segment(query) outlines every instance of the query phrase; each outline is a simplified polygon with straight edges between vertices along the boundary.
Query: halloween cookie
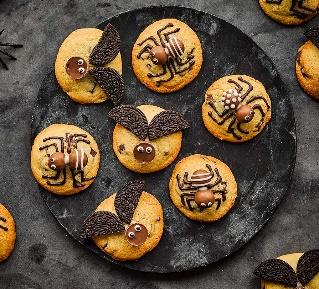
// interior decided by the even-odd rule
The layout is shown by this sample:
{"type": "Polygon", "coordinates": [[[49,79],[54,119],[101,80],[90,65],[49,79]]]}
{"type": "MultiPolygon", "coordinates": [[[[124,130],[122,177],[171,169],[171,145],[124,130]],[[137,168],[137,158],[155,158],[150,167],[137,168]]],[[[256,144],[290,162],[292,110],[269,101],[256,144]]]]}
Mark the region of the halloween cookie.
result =
{"type": "Polygon", "coordinates": [[[309,39],[306,43],[299,48],[297,56],[296,65],[296,73],[299,83],[305,92],[317,100],[319,100],[319,27],[307,30],[305,34],[309,39]]]}
{"type": "Polygon", "coordinates": [[[0,203],[0,263],[7,259],[11,254],[14,248],[16,236],[15,223],[13,218],[9,211],[0,203]]]}
{"type": "Polygon", "coordinates": [[[221,78],[214,82],[208,89],[205,96],[205,100],[202,106],[202,116],[205,126],[211,134],[220,139],[231,142],[243,142],[252,139],[262,131],[271,118],[271,100],[264,87],[260,82],[246,75],[230,75],[221,78]]]}
{"type": "Polygon", "coordinates": [[[223,217],[231,209],[235,202],[237,195],[237,183],[229,167],[221,161],[211,156],[197,154],[186,157],[178,162],[173,171],[169,184],[170,196],[174,204],[180,212],[190,219],[202,222],[213,222],[223,217]]]}
{"type": "Polygon", "coordinates": [[[113,258],[121,261],[138,259],[156,247],[160,240],[163,233],[164,224],[162,207],[158,200],[152,195],[146,192],[144,182],[136,180],[128,183],[116,193],[107,198],[97,207],[96,211],[87,218],[84,222],[81,229],[81,238],[92,238],[100,250],[108,254],[113,258]]]}
{"type": "Polygon", "coordinates": [[[192,81],[199,74],[203,60],[201,44],[199,39],[194,31],[186,24],[176,19],[163,19],[150,24],[140,35],[134,45],[132,52],[132,65],[134,72],[137,77],[145,86],[154,91],[161,93],[170,93],[181,89],[192,81]]]}
{"type": "Polygon", "coordinates": [[[36,137],[33,144],[31,154],[31,166],[33,174],[38,183],[47,190],[58,195],[71,195],[80,192],[92,184],[98,172],[100,160],[100,154],[97,144],[92,136],[81,128],[72,125],[60,124],[53,124],[39,133],[36,137]]]}
{"type": "Polygon", "coordinates": [[[69,96],[73,100],[80,103],[100,103],[110,98],[116,106],[121,102],[124,92],[124,83],[122,77],[122,63],[120,51],[120,37],[116,29],[111,24],[107,24],[104,31],[94,28],[85,28],[76,30],[67,37],[62,44],[58,52],[55,64],[55,72],[57,80],[61,87],[69,96]]]}
{"type": "Polygon", "coordinates": [[[289,25],[298,25],[303,23],[309,20],[318,14],[319,8],[319,4],[318,0],[259,0],[260,5],[266,15],[267,15],[274,20],[282,24],[289,25]]]}
{"type": "Polygon", "coordinates": [[[120,162],[127,168],[133,171],[141,173],[150,173],[163,169],[172,163],[177,156],[180,150],[182,141],[182,134],[181,130],[189,127],[188,123],[180,113],[169,110],[165,110],[159,107],[151,105],[143,105],[136,107],[128,105],[122,105],[111,110],[108,116],[117,122],[113,132],[113,149],[120,162]]]}
{"type": "Polygon", "coordinates": [[[261,285],[261,289],[315,289],[319,288],[319,250],[312,250],[303,254],[301,253],[295,253],[282,256],[276,259],[270,259],[260,264],[255,270],[254,274],[261,278],[262,278],[261,285]]]}

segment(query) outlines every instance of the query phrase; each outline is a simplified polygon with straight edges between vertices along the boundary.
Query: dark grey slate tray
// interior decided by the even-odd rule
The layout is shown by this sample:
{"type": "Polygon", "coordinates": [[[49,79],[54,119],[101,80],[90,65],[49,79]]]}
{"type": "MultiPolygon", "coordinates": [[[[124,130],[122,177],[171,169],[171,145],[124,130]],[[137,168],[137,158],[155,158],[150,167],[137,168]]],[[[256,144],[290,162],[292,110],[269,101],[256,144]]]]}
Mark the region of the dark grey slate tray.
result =
{"type": "Polygon", "coordinates": [[[53,215],[72,237],[100,256],[110,261],[135,270],[161,273],[183,271],[210,264],[228,256],[240,248],[258,232],[271,216],[283,197],[289,186],[295,162],[296,148],[295,123],[292,106],[282,81],[270,59],[249,37],[227,22],[209,14],[182,7],[149,7],[127,12],[111,18],[98,26],[101,30],[109,22],[116,26],[120,33],[122,41],[121,51],[123,59],[124,77],[127,87],[126,103],[137,105],[146,103],[181,111],[191,123],[193,127],[184,133],[183,145],[180,155],[173,164],[161,172],[144,176],[133,173],[121,166],[112,151],[111,141],[114,123],[106,117],[112,106],[110,102],[97,105],[80,105],[71,101],[58,86],[53,70],[44,79],[34,108],[32,124],[32,139],[43,129],[52,123],[67,123],[77,125],[90,132],[97,139],[102,155],[100,172],[94,184],[88,189],[78,195],[64,198],[53,195],[40,188],[38,188],[53,215]],[[101,252],[90,242],[83,242],[79,237],[79,229],[84,218],[94,210],[98,203],[117,190],[127,181],[134,178],[143,178],[146,182],[148,190],[157,196],[164,208],[165,218],[165,229],[163,237],[158,247],[137,262],[117,262],[101,252]],[[204,53],[204,63],[199,76],[189,85],[181,91],[167,95],[161,95],[151,92],[137,81],[130,66],[131,58],[131,49],[140,32],[153,21],[169,17],[176,18],[185,22],[195,30],[201,40],[204,53]],[[227,74],[248,74],[260,80],[265,86],[272,99],[272,121],[260,136],[249,142],[242,144],[233,144],[219,141],[207,132],[201,120],[201,106],[206,89],[216,79],[227,74]],[[193,153],[199,153],[216,156],[228,164],[236,176],[239,188],[239,196],[236,204],[229,214],[220,221],[210,224],[203,224],[191,221],[179,213],[170,200],[168,192],[168,181],[175,164],[183,157],[193,153]]]}

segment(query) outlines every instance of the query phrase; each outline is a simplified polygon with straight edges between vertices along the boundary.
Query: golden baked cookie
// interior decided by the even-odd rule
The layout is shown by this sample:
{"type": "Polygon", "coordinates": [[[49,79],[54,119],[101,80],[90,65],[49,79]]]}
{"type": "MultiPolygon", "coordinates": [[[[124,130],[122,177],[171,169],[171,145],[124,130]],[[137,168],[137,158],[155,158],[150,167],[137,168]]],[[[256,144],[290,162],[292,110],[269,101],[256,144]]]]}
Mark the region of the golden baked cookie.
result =
{"type": "Polygon", "coordinates": [[[303,23],[309,20],[318,14],[319,8],[319,4],[318,0],[259,0],[260,5],[262,9],[265,13],[267,15],[274,20],[282,24],[289,25],[298,25],[303,23]]]}
{"type": "Polygon", "coordinates": [[[170,196],[174,204],[181,213],[193,220],[203,222],[213,222],[223,217],[234,205],[237,195],[237,183],[229,167],[221,161],[211,156],[207,156],[198,154],[194,154],[184,158],[176,164],[169,183],[170,196]]]}
{"type": "Polygon", "coordinates": [[[220,139],[231,142],[242,142],[250,140],[259,134],[264,128],[271,118],[271,100],[264,87],[260,82],[246,75],[229,75],[221,78],[214,82],[208,89],[205,95],[205,100],[202,106],[202,116],[205,126],[211,134],[220,139]]]}
{"type": "Polygon", "coordinates": [[[311,40],[308,41],[303,45],[299,48],[297,56],[296,65],[296,72],[297,78],[299,83],[306,93],[314,98],[314,99],[319,100],[319,28],[309,30],[309,35],[311,32],[311,40]]]}
{"type": "Polygon", "coordinates": [[[159,107],[151,105],[143,105],[136,107],[129,105],[122,105],[111,110],[108,116],[117,122],[113,132],[113,149],[120,162],[127,168],[135,172],[144,173],[149,173],[158,171],[163,169],[172,163],[177,156],[181,148],[182,138],[182,133],[180,130],[188,128],[189,124],[180,113],[169,110],[165,110],[159,107]]]}
{"type": "Polygon", "coordinates": [[[13,218],[9,211],[0,203],[0,263],[7,259],[11,254],[14,248],[15,243],[16,235],[15,223],[13,218]]]}
{"type": "Polygon", "coordinates": [[[64,124],[53,124],[39,133],[36,137],[33,144],[31,154],[31,168],[34,176],[38,183],[47,190],[58,195],[70,195],[75,194],[83,190],[92,184],[98,172],[100,160],[100,153],[96,142],[92,136],[84,130],[76,126],[64,124]]]}
{"type": "Polygon", "coordinates": [[[151,24],[140,34],[134,45],[132,52],[132,66],[135,74],[139,81],[152,90],[161,93],[170,93],[181,89],[192,81],[199,74],[203,60],[202,49],[200,41],[195,32],[187,25],[181,21],[176,19],[162,19],[151,24]]]}
{"type": "Polygon", "coordinates": [[[261,289],[319,289],[319,250],[312,250],[305,253],[294,253],[281,256],[276,259],[270,259],[260,264],[255,270],[254,274],[261,278],[262,278],[261,285],[261,289]]]}
{"type": "Polygon", "coordinates": [[[63,42],[59,49],[55,64],[55,74],[58,82],[61,87],[69,96],[73,100],[80,103],[100,103],[110,98],[116,105],[121,102],[124,92],[124,84],[121,76],[122,72],[122,63],[120,51],[120,38],[118,33],[112,25],[108,24],[104,31],[94,28],[84,28],[73,31],[63,42]]]}
{"type": "Polygon", "coordinates": [[[163,232],[164,223],[162,206],[154,196],[146,192],[144,182],[136,180],[128,183],[118,192],[105,199],[97,208],[95,212],[86,219],[83,224],[81,230],[81,238],[93,238],[93,240],[100,250],[111,256],[112,258],[120,261],[135,260],[140,258],[148,252],[154,249],[158,244],[162,236],[163,232]]]}

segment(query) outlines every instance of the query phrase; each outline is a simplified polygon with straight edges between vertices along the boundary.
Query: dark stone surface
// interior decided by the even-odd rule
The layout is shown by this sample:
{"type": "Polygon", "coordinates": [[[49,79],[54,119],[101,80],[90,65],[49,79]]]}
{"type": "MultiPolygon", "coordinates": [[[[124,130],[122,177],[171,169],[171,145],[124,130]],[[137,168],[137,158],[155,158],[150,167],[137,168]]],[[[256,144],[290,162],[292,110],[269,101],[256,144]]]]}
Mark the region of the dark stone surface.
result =
{"type": "MultiPolygon", "coordinates": [[[[2,150],[0,154],[0,171],[3,177],[0,200],[10,208],[15,216],[18,228],[18,239],[16,249],[10,259],[0,266],[0,280],[1,288],[95,288],[107,287],[112,288],[185,288],[189,287],[204,288],[258,288],[258,280],[252,276],[252,269],[262,260],[288,252],[297,251],[304,251],[318,246],[318,199],[319,178],[317,120],[319,116],[318,104],[306,96],[298,86],[294,73],[295,52],[305,39],[302,35],[304,29],[318,23],[318,18],[303,26],[291,28],[278,25],[263,15],[256,0],[243,2],[239,7],[236,1],[204,1],[185,1],[183,5],[210,12],[230,22],[248,34],[273,60],[287,86],[295,110],[298,143],[297,160],[292,185],[278,209],[262,231],[238,252],[222,261],[202,269],[184,273],[164,275],[144,274],[120,268],[105,261],[86,250],[69,237],[62,228],[48,212],[30,173],[29,165],[30,133],[30,120],[32,108],[43,77],[54,61],[58,45],[68,33],[78,27],[95,26],[106,18],[124,11],[153,4],[155,1],[120,1],[116,2],[74,1],[52,3],[48,1],[0,1],[0,27],[7,28],[6,38],[11,41],[21,42],[26,45],[23,49],[15,51],[18,61],[10,63],[10,72],[0,70],[0,131],[2,150]]],[[[160,1],[156,4],[176,4],[176,1],[160,1]]]]}
{"type": "MultiPolygon", "coordinates": [[[[131,179],[144,179],[149,192],[153,193],[163,203],[165,224],[164,235],[158,247],[153,251],[137,262],[119,262],[125,267],[158,273],[183,271],[207,265],[233,253],[254,236],[270,217],[289,186],[295,160],[295,126],[292,107],[284,86],[271,62],[264,52],[245,35],[228,23],[210,15],[192,9],[168,7],[164,9],[145,8],[122,14],[109,20],[119,31],[123,43],[129,43],[121,51],[124,62],[130,64],[131,49],[140,32],[150,23],[158,19],[171,17],[183,20],[195,29],[204,47],[204,63],[199,76],[187,87],[173,94],[162,95],[152,92],[137,81],[130,65],[124,65],[124,80],[127,85],[127,93],[125,103],[136,105],[148,103],[179,111],[190,121],[191,128],[184,132],[182,149],[177,159],[172,165],[158,173],[141,175],[129,171],[121,166],[113,152],[111,144],[114,122],[105,116],[113,105],[109,102],[99,105],[80,105],[70,100],[58,85],[53,71],[45,78],[40,89],[33,114],[32,131],[34,137],[43,129],[51,124],[60,122],[78,125],[92,134],[98,142],[102,157],[100,172],[94,184],[86,192],[73,197],[63,198],[50,194],[41,189],[44,199],[54,215],[73,237],[106,259],[113,260],[101,252],[90,242],[84,242],[78,236],[84,216],[88,216],[103,199],[115,192],[131,179]],[[244,144],[234,144],[220,141],[210,135],[201,121],[201,107],[205,92],[213,80],[221,77],[226,74],[248,74],[258,79],[264,84],[272,99],[272,120],[260,136],[244,144]],[[180,214],[171,202],[168,192],[168,182],[175,164],[185,156],[194,153],[198,153],[215,156],[226,162],[231,168],[237,180],[239,196],[231,213],[215,224],[202,224],[189,220],[180,214]],[[127,27],[136,27],[135,31],[127,31],[127,27]]],[[[106,22],[99,27],[104,29],[106,22]]]]}

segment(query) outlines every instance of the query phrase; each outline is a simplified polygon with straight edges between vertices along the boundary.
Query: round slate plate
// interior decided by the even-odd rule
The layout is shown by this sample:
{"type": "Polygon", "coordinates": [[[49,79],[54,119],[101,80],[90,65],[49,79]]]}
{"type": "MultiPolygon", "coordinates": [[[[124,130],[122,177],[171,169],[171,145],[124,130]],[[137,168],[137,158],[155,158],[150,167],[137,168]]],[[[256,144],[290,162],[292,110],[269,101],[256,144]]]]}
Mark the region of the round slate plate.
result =
{"type": "Polygon", "coordinates": [[[72,237],[100,256],[108,260],[136,270],[157,272],[161,273],[187,270],[215,262],[233,253],[251,239],[262,227],[273,213],[289,186],[294,166],[296,149],[295,125],[292,107],[282,82],[272,62],[265,54],[249,37],[227,22],[208,14],[191,9],[179,7],[150,7],[124,13],[111,18],[98,26],[102,30],[109,21],[119,30],[122,41],[121,53],[123,58],[124,78],[127,88],[126,103],[135,105],[144,104],[152,104],[182,112],[193,126],[184,133],[182,150],[176,161],[166,169],[158,173],[147,175],[139,175],[131,172],[120,165],[113,152],[111,143],[114,124],[106,115],[112,107],[110,102],[97,105],[80,105],[71,101],[57,83],[53,71],[43,80],[34,109],[32,125],[32,139],[43,129],[54,123],[67,123],[79,126],[91,133],[96,139],[100,147],[102,157],[100,172],[94,184],[87,190],[77,195],[69,197],[59,197],[40,189],[44,199],[49,208],[58,221],[72,237]],[[79,239],[79,230],[83,221],[96,207],[105,198],[116,191],[129,180],[135,178],[145,179],[148,191],[156,195],[163,205],[165,217],[165,229],[163,237],[157,248],[136,262],[117,262],[101,252],[90,242],[79,239]],[[170,17],[180,19],[193,28],[200,38],[204,53],[204,64],[198,77],[189,85],[181,91],[167,95],[159,95],[147,89],[137,81],[131,68],[131,49],[140,32],[148,25],[156,20],[170,17]],[[252,141],[242,144],[233,144],[219,141],[207,132],[201,120],[201,107],[206,89],[215,80],[227,74],[247,74],[263,82],[271,97],[273,106],[272,121],[260,135],[252,141]],[[204,224],[190,221],[178,212],[171,202],[168,191],[168,182],[175,164],[186,155],[195,153],[212,155],[226,162],[232,169],[239,185],[239,196],[235,206],[228,215],[216,223],[204,224]]]}

